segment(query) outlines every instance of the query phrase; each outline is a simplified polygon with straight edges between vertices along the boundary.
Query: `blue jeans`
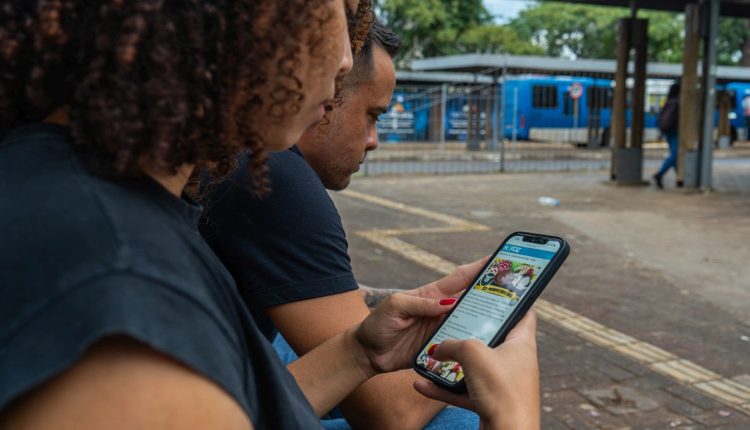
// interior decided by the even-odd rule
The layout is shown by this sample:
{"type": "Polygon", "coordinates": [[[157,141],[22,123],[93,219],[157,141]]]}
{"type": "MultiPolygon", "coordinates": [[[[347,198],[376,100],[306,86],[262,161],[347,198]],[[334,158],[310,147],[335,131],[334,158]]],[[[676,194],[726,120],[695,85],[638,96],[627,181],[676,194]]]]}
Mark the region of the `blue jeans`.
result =
{"type": "MultiPolygon", "coordinates": [[[[444,429],[459,430],[475,430],[479,428],[479,416],[473,412],[461,408],[453,407],[447,407],[437,414],[426,426],[424,430],[440,430],[444,429]]],[[[351,430],[350,427],[337,408],[336,408],[320,421],[323,427],[328,430],[351,430]]],[[[298,357],[291,347],[279,333],[273,341],[273,346],[283,362],[288,364],[296,360],[298,357]]]]}
{"type": "Polygon", "coordinates": [[[664,135],[669,145],[669,155],[664,161],[661,167],[657,173],[657,175],[661,177],[665,174],[672,168],[676,169],[678,153],[679,145],[678,133],[669,133],[664,135]]]}

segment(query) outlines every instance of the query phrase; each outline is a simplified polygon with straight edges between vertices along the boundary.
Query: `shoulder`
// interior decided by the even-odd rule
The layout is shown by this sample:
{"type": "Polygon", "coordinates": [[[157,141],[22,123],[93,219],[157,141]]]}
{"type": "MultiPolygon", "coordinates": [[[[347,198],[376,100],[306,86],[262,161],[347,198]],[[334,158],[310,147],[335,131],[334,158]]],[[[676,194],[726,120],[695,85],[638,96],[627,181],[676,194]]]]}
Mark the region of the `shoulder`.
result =
{"type": "Polygon", "coordinates": [[[224,262],[239,286],[240,290],[256,316],[260,315],[263,307],[330,294],[357,288],[351,270],[347,241],[338,211],[319,178],[301,156],[291,151],[271,155],[270,163],[272,192],[261,199],[248,190],[249,182],[242,171],[217,186],[209,195],[206,204],[206,215],[201,224],[201,232],[224,262]]]}
{"type": "Polygon", "coordinates": [[[271,189],[270,193],[261,197],[256,196],[250,189],[252,184],[247,172],[246,160],[241,160],[238,168],[231,177],[215,187],[209,194],[205,204],[206,208],[204,222],[219,229],[230,224],[234,229],[240,224],[265,236],[276,233],[289,232],[298,235],[314,234],[329,231],[325,226],[340,225],[340,218],[333,202],[319,178],[300,154],[291,150],[271,154],[269,158],[271,189]]]}
{"type": "Polygon", "coordinates": [[[0,427],[81,429],[90,428],[147,428],[162,429],[191,428],[200,429],[205,428],[250,429],[252,425],[240,406],[215,383],[193,371],[181,363],[144,345],[125,337],[108,337],[94,344],[73,367],[16,402],[0,416],[0,427]]]}
{"type": "Polygon", "coordinates": [[[272,191],[267,197],[261,200],[266,204],[271,204],[276,201],[304,203],[312,205],[316,207],[332,205],[332,201],[328,196],[327,191],[318,176],[296,148],[270,154],[268,163],[270,169],[269,176],[271,183],[272,191]]]}
{"type": "Polygon", "coordinates": [[[220,359],[239,360],[243,355],[237,330],[241,323],[232,316],[233,283],[229,275],[195,232],[192,242],[149,197],[119,181],[108,181],[83,171],[70,142],[58,134],[43,133],[0,143],[0,220],[0,225],[6,225],[0,245],[0,311],[4,321],[0,330],[0,407],[31,389],[38,383],[54,377],[76,361],[82,352],[98,339],[114,332],[125,333],[181,358],[206,375],[213,376],[241,399],[241,384],[232,380],[242,375],[240,366],[233,376],[219,375],[214,361],[220,359]],[[40,344],[46,352],[39,356],[40,344]],[[226,285],[217,285],[222,278],[226,285]]]}
{"type": "Polygon", "coordinates": [[[0,244],[0,274],[9,276],[6,280],[17,286],[35,284],[44,280],[58,284],[75,282],[77,276],[83,276],[84,265],[91,269],[97,264],[102,269],[116,259],[118,247],[114,227],[91,194],[92,179],[81,170],[72,147],[72,142],[58,130],[50,131],[43,128],[39,131],[20,132],[0,143],[0,196],[0,224],[8,227],[0,244]]]}

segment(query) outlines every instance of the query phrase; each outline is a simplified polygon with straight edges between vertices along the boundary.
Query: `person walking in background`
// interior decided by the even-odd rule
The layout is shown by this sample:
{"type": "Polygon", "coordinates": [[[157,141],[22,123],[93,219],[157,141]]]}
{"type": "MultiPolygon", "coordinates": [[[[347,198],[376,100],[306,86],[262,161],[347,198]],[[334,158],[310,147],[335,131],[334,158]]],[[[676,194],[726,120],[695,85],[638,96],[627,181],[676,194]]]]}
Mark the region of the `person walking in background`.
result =
{"type": "Polygon", "coordinates": [[[679,144],[678,130],[679,118],[679,105],[680,83],[674,83],[669,90],[667,100],[659,113],[658,126],[662,134],[668,143],[669,149],[669,154],[662,164],[661,168],[653,177],[654,182],[659,189],[663,189],[663,176],[672,168],[676,169],[679,144]]]}
{"type": "Polygon", "coordinates": [[[742,103],[742,107],[744,119],[744,124],[746,129],[745,138],[746,140],[750,140],[750,95],[748,95],[743,98],[742,103]]]}

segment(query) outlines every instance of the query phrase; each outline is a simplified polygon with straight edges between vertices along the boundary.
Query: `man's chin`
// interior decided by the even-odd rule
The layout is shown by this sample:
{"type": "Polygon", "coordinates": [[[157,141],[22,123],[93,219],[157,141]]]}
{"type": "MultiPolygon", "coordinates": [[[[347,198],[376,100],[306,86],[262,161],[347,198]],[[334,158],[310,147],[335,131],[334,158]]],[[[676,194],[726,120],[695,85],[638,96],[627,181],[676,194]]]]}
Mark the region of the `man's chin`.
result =
{"type": "Polygon", "coordinates": [[[351,181],[351,174],[342,178],[329,178],[323,181],[326,189],[333,191],[339,191],[343,190],[348,187],[351,181]]]}

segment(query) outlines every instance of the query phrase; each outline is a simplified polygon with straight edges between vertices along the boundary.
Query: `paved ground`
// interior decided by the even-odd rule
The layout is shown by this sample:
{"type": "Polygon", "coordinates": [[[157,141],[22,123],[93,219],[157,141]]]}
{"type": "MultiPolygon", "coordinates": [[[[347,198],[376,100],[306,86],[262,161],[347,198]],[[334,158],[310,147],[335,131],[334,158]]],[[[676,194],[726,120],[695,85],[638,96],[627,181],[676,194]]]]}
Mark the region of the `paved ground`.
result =
{"type": "Polygon", "coordinates": [[[540,307],[539,347],[543,382],[543,429],[750,429],[750,240],[750,165],[739,162],[717,168],[716,184],[729,192],[702,194],[670,189],[660,192],[650,187],[617,187],[604,182],[605,172],[370,178],[356,178],[349,191],[333,195],[349,235],[354,268],[360,282],[378,288],[412,288],[434,279],[458,263],[474,260],[493,250],[504,236],[517,229],[559,234],[570,240],[574,252],[544,294],[540,307]],[[542,207],[537,201],[541,195],[561,199],[560,207],[542,207]]]}

